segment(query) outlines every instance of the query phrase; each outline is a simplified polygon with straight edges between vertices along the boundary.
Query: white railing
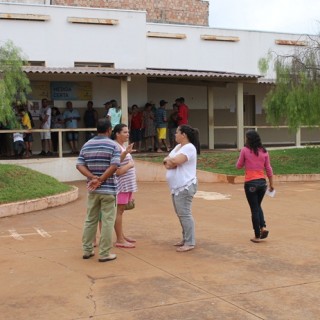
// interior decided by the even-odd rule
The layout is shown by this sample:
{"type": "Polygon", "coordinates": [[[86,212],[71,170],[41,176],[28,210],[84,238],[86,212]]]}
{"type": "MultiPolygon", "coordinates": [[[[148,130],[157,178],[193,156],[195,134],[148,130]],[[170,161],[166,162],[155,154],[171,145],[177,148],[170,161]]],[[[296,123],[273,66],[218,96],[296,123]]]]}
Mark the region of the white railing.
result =
{"type": "Polygon", "coordinates": [[[59,128],[55,129],[34,129],[28,130],[24,129],[20,130],[0,130],[0,134],[5,133],[10,133],[12,134],[17,132],[22,133],[31,133],[50,132],[58,132],[58,154],[59,158],[63,158],[63,135],[62,137],[63,132],[96,132],[96,128],[77,128],[73,129],[67,128],[59,128]]]}

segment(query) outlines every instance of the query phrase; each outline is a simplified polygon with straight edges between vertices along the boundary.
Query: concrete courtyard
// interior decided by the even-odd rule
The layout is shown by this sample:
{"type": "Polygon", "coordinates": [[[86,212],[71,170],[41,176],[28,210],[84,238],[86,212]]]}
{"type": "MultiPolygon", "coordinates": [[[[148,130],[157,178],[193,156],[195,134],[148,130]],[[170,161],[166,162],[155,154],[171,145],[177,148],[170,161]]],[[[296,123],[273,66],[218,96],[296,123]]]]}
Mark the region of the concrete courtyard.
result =
{"type": "Polygon", "coordinates": [[[2,251],[0,258],[0,317],[5,320],[30,319],[59,319],[158,320],[171,319],[180,320],[244,319],[248,320],[263,319],[307,319],[320,319],[320,256],[319,252],[320,230],[320,182],[296,182],[276,183],[277,194],[275,198],[266,197],[263,204],[268,227],[270,231],[269,238],[263,243],[256,244],[249,241],[253,234],[249,210],[241,184],[213,183],[200,183],[198,194],[193,203],[193,211],[196,223],[197,247],[192,251],[178,254],[172,244],[180,239],[180,224],[174,214],[166,182],[140,182],[136,198],[137,208],[125,213],[124,224],[126,233],[138,240],[136,249],[113,249],[118,256],[114,262],[98,263],[98,255],[88,260],[82,260],[81,239],[86,207],[86,193],[84,181],[70,183],[78,186],[80,195],[77,200],[66,205],[45,210],[0,219],[0,240],[2,251]]]}

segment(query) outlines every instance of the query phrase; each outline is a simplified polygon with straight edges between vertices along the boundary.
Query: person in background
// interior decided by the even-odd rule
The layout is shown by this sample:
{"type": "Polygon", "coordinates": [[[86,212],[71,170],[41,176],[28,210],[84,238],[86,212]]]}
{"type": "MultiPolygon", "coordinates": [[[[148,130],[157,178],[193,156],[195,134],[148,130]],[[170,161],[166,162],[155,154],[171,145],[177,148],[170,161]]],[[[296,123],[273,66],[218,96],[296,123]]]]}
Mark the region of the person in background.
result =
{"type": "Polygon", "coordinates": [[[169,116],[168,125],[170,149],[172,149],[174,148],[176,144],[175,137],[176,130],[178,126],[178,108],[176,104],[173,104],[173,109],[169,116]]]}
{"type": "Polygon", "coordinates": [[[108,114],[109,110],[111,107],[111,103],[112,102],[108,101],[104,103],[104,107],[105,109],[103,117],[108,118],[108,114]]]}
{"type": "MultiPolygon", "coordinates": [[[[26,129],[31,130],[32,128],[31,122],[30,118],[28,114],[25,110],[25,106],[23,105],[22,105],[18,107],[18,114],[21,119],[21,121],[23,129],[26,129]]],[[[26,157],[30,157],[32,154],[32,147],[33,137],[31,132],[28,132],[23,135],[23,139],[25,143],[25,155],[26,157]]]]}
{"type": "MultiPolygon", "coordinates": [[[[88,101],[87,104],[87,108],[84,114],[84,120],[85,128],[96,128],[98,118],[98,114],[96,110],[93,107],[93,103],[92,101],[88,101]]],[[[95,132],[88,132],[87,130],[86,135],[86,141],[87,141],[93,137],[95,136],[95,132]]]]}
{"type": "MultiPolygon", "coordinates": [[[[14,154],[17,159],[22,159],[24,154],[26,150],[24,140],[24,134],[21,132],[15,132],[12,134],[13,140],[13,146],[14,154]]],[[[16,114],[18,125],[16,128],[19,129],[25,129],[23,124],[22,123],[22,119],[24,115],[24,112],[22,115],[22,106],[16,108],[16,114]]]]}
{"type": "Polygon", "coordinates": [[[117,124],[113,130],[112,135],[112,139],[116,141],[121,152],[121,162],[120,167],[116,170],[117,189],[117,214],[115,222],[115,230],[117,238],[115,246],[121,248],[135,248],[135,244],[136,240],[124,235],[123,226],[123,216],[125,205],[131,201],[133,197],[133,193],[137,191],[136,175],[133,158],[132,159],[131,153],[133,150],[133,144],[129,144],[126,148],[125,144],[129,141],[129,131],[127,125],[123,124],[117,124]]]}
{"type": "Polygon", "coordinates": [[[96,235],[100,212],[102,225],[99,246],[99,262],[106,262],[116,259],[116,254],[109,253],[112,247],[112,235],[116,214],[116,201],[117,187],[115,173],[120,165],[120,151],[118,146],[110,137],[112,130],[110,121],[104,118],[98,120],[97,127],[97,135],[85,143],[80,152],[76,167],[82,175],[87,178],[88,195],[87,210],[87,214],[84,226],[82,239],[83,253],[83,259],[88,259],[94,256],[93,244],[96,235]]]}
{"type": "Polygon", "coordinates": [[[166,110],[166,106],[168,102],[164,100],[160,100],[160,106],[156,111],[156,116],[155,114],[156,120],[157,135],[158,145],[157,152],[162,152],[161,145],[162,144],[165,148],[166,151],[169,151],[169,149],[166,142],[167,130],[167,121],[166,110]]]}
{"type": "MultiPolygon", "coordinates": [[[[64,128],[64,120],[62,115],[60,111],[57,107],[52,107],[51,128],[53,129],[64,128]]],[[[56,153],[58,150],[58,146],[59,140],[58,142],[59,133],[57,132],[51,132],[52,143],[53,151],[54,152],[56,153]]]]}
{"type": "Polygon", "coordinates": [[[146,103],[143,113],[143,121],[144,133],[146,149],[149,151],[154,151],[155,145],[155,118],[154,113],[152,110],[152,104],[150,103],[146,103]]]}
{"type": "Polygon", "coordinates": [[[143,123],[142,114],[137,105],[135,103],[131,108],[131,112],[130,133],[131,138],[130,141],[135,144],[134,145],[138,152],[142,151],[141,150],[142,138],[142,133],[143,123]]]}
{"type": "Polygon", "coordinates": [[[121,108],[118,104],[116,100],[111,100],[110,103],[111,103],[111,107],[108,112],[108,116],[111,122],[113,128],[118,124],[122,123],[121,122],[122,113],[121,108]]]}
{"type": "MultiPolygon", "coordinates": [[[[78,111],[73,108],[73,105],[71,101],[66,102],[66,109],[63,114],[64,124],[65,122],[65,127],[69,129],[74,129],[78,128],[78,122],[80,119],[80,115],[78,111]]],[[[79,133],[76,131],[68,131],[66,136],[71,150],[71,153],[76,154],[78,153],[78,145],[79,133]]]]}
{"type": "Polygon", "coordinates": [[[198,130],[188,125],[182,125],[177,128],[176,135],[176,139],[177,145],[163,161],[164,166],[167,170],[166,177],[171,193],[173,205],[182,227],[182,240],[174,244],[177,248],[176,252],[185,252],[194,249],[196,243],[195,238],[195,225],[191,210],[192,202],[194,196],[197,190],[197,178],[196,174],[197,160],[197,156],[200,152],[199,134],[198,130]]]}
{"type": "Polygon", "coordinates": [[[266,224],[263,211],[261,205],[263,198],[268,187],[266,182],[265,171],[269,181],[269,190],[273,192],[273,173],[268,152],[262,144],[259,134],[253,130],[246,131],[246,142],[245,147],[242,148],[236,166],[238,169],[245,168],[245,179],[244,188],[247,200],[251,210],[251,218],[255,236],[249,240],[256,243],[260,242],[268,236],[269,232],[266,228],[266,224]]]}
{"type": "MultiPolygon", "coordinates": [[[[40,113],[39,117],[40,123],[40,129],[50,129],[51,125],[51,108],[48,104],[48,99],[44,98],[41,103],[42,105],[40,109],[40,113]]],[[[51,156],[53,155],[52,151],[51,132],[49,131],[45,131],[47,132],[40,132],[41,140],[42,152],[38,155],[45,156],[51,156]]]]}
{"type": "Polygon", "coordinates": [[[13,148],[15,157],[19,159],[23,159],[22,158],[26,150],[25,146],[23,133],[22,133],[17,132],[13,133],[13,148]]]}
{"type": "Polygon", "coordinates": [[[185,99],[182,97],[175,99],[175,102],[178,108],[178,125],[187,124],[188,124],[189,113],[189,109],[187,105],[185,103],[185,99]]]}

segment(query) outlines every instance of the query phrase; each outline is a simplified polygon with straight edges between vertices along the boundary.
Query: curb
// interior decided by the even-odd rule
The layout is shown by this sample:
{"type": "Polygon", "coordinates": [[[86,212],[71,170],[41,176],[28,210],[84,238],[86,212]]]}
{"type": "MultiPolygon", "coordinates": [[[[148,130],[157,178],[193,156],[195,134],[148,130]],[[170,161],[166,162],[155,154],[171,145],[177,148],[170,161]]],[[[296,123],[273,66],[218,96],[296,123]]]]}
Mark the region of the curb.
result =
{"type": "Polygon", "coordinates": [[[5,204],[0,205],[0,218],[31,212],[41,210],[47,209],[47,208],[59,206],[74,201],[78,198],[79,194],[79,190],[76,186],[72,186],[72,190],[67,192],[46,197],[29,200],[5,204]]]}
{"type": "MultiPolygon", "coordinates": [[[[162,164],[149,162],[147,161],[135,159],[135,164],[137,175],[137,181],[150,182],[166,182],[166,170],[162,164]]],[[[244,175],[230,175],[215,173],[199,170],[197,170],[197,174],[198,182],[203,183],[226,183],[237,184],[244,183],[244,175]]],[[[274,182],[303,182],[320,181],[320,174],[289,174],[287,175],[274,175],[273,178],[274,182]]]]}

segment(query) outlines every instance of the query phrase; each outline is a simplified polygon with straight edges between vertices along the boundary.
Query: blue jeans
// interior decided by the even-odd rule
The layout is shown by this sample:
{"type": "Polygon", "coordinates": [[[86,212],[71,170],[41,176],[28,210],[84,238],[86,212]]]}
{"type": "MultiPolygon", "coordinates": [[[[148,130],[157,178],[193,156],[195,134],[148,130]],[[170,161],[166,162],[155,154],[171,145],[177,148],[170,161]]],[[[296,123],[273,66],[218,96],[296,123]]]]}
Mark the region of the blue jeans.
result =
{"type": "Polygon", "coordinates": [[[194,221],[191,210],[192,201],[195,194],[197,190],[197,184],[193,184],[188,187],[190,188],[180,191],[178,195],[172,195],[172,200],[175,211],[179,219],[180,223],[182,227],[182,237],[184,244],[189,245],[195,246],[195,226],[194,221]]]}
{"type": "Polygon", "coordinates": [[[265,179],[256,179],[258,180],[253,180],[245,182],[244,186],[245,194],[251,210],[252,219],[252,223],[255,235],[256,238],[260,238],[260,229],[266,227],[263,210],[262,209],[261,204],[267,189],[267,184],[265,179]]]}

